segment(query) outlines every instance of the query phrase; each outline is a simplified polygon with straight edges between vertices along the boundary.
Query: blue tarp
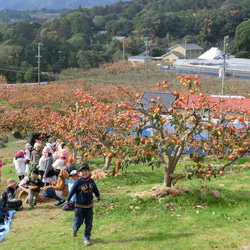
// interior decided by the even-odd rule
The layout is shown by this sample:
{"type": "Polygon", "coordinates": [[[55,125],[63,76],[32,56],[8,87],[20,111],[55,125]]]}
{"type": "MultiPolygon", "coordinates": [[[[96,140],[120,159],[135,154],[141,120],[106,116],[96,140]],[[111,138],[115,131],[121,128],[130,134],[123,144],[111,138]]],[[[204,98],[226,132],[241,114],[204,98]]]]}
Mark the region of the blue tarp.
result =
{"type": "Polygon", "coordinates": [[[162,69],[167,70],[171,69],[170,68],[169,66],[162,66],[162,69]]]}
{"type": "Polygon", "coordinates": [[[0,243],[8,233],[10,229],[10,225],[14,214],[15,213],[17,212],[14,210],[10,211],[8,211],[9,215],[9,217],[7,221],[6,219],[3,225],[0,225],[0,243]],[[5,231],[2,231],[3,230],[5,231]]]}

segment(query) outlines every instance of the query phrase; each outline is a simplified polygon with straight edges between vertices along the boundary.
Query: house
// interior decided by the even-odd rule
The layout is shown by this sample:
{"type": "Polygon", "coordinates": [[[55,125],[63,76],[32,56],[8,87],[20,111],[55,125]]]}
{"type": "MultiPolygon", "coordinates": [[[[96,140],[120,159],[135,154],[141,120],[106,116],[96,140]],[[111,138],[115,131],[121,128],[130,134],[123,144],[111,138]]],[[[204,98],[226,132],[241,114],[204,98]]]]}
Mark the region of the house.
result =
{"type": "Polygon", "coordinates": [[[164,104],[163,105],[162,114],[168,114],[168,109],[172,106],[174,101],[176,100],[176,96],[173,94],[168,92],[150,91],[146,91],[142,94],[141,99],[141,101],[142,107],[141,107],[137,104],[135,107],[135,109],[137,109],[141,108],[145,111],[149,109],[152,105],[156,106],[160,103],[164,104]]]}
{"type": "Polygon", "coordinates": [[[140,64],[145,64],[146,62],[150,62],[152,61],[151,57],[144,56],[138,55],[139,56],[134,56],[128,57],[128,62],[132,63],[134,66],[140,64]]]}
{"type": "Polygon", "coordinates": [[[177,44],[169,48],[169,52],[165,54],[162,56],[163,60],[167,61],[171,63],[179,59],[190,59],[199,57],[202,54],[203,48],[202,48],[196,44],[177,44]]]}
{"type": "MultiPolygon", "coordinates": [[[[235,114],[235,112],[238,112],[241,117],[243,115],[239,113],[239,111],[246,114],[245,115],[250,113],[250,99],[247,99],[243,96],[228,96],[214,95],[210,95],[212,96],[207,96],[204,101],[208,103],[210,107],[206,106],[205,108],[208,108],[217,105],[211,109],[211,112],[207,113],[205,117],[201,118],[205,121],[209,120],[208,114],[209,115],[211,115],[215,110],[215,113],[217,109],[225,110],[228,114],[229,115],[235,114]]],[[[190,95],[189,97],[189,101],[188,105],[187,105],[183,102],[178,102],[178,105],[175,105],[174,108],[179,110],[184,113],[185,112],[184,108],[187,106],[191,109],[194,107],[197,110],[201,109],[200,108],[200,103],[196,101],[199,97],[196,95],[190,95]]]]}
{"type": "Polygon", "coordinates": [[[171,51],[167,53],[162,56],[162,60],[163,60],[168,63],[172,63],[179,59],[184,59],[184,55],[178,52],[174,51],[171,52],[171,51]]]}

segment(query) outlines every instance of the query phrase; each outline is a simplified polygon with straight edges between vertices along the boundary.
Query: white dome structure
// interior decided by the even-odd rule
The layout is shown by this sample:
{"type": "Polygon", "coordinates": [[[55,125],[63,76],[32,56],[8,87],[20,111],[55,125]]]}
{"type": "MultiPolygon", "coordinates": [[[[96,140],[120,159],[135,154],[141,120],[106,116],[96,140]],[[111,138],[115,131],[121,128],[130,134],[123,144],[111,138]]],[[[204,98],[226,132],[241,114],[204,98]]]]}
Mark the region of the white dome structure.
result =
{"type": "Polygon", "coordinates": [[[198,57],[200,59],[222,59],[223,57],[223,53],[219,48],[215,47],[211,47],[210,49],[198,57]]]}

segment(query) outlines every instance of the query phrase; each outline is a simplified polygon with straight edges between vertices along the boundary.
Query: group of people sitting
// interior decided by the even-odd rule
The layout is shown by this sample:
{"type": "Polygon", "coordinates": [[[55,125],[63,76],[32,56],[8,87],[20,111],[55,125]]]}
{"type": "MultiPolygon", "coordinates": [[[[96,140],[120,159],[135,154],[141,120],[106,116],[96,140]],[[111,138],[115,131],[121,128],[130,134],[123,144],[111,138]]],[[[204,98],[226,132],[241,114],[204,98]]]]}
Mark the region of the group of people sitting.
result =
{"type": "Polygon", "coordinates": [[[79,229],[85,221],[84,244],[87,246],[91,244],[90,239],[93,220],[93,193],[97,197],[96,201],[100,201],[100,194],[95,182],[91,177],[91,173],[88,165],[86,162],[79,164],[78,169],[75,166],[69,156],[68,150],[64,148],[65,144],[58,142],[55,145],[48,143],[41,152],[41,144],[35,143],[32,152],[30,143],[25,145],[25,150],[19,150],[13,161],[17,174],[19,178],[19,183],[13,178],[8,179],[7,184],[7,190],[3,193],[0,208],[0,215],[3,215],[3,219],[7,216],[8,210],[18,210],[22,208],[22,201],[17,199],[17,189],[19,185],[26,190],[28,190],[28,194],[29,210],[34,209],[40,196],[39,193],[43,187],[43,199],[52,198],[58,201],[54,206],[57,207],[63,206],[62,209],[67,211],[74,209],[75,220],[72,229],[72,236],[76,237],[79,229]],[[31,170],[30,168],[29,164],[31,164],[31,170]]]}
{"type": "MultiPolygon", "coordinates": [[[[32,146],[28,143],[25,144],[25,150],[19,150],[13,160],[13,164],[15,167],[16,173],[19,179],[19,184],[13,177],[7,181],[7,189],[2,196],[2,207],[9,209],[13,209],[18,210],[22,208],[22,201],[17,199],[17,188],[20,186],[28,190],[28,194],[29,210],[34,209],[40,196],[41,188],[43,188],[43,199],[54,198],[57,202],[53,207],[59,207],[64,205],[67,196],[73,184],[78,178],[78,172],[71,156],[69,158],[69,151],[65,148],[65,143],[58,141],[52,144],[49,141],[41,151],[41,143],[36,142],[31,152],[32,146]]],[[[75,196],[73,196],[69,205],[63,207],[63,210],[70,210],[74,209],[75,196]]]]}

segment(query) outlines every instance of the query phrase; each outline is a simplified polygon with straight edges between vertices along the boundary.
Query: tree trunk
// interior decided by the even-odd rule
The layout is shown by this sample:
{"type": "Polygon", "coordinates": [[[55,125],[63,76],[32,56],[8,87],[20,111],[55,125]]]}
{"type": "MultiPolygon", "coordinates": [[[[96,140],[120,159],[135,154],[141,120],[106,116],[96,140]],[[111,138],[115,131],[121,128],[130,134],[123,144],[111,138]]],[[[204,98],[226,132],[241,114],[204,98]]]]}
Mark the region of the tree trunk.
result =
{"type": "Polygon", "coordinates": [[[171,187],[171,169],[169,165],[165,166],[164,167],[165,172],[164,177],[164,186],[167,187],[171,187]]]}
{"type": "Polygon", "coordinates": [[[73,157],[74,163],[76,163],[77,157],[77,153],[78,149],[76,148],[74,148],[73,151],[73,157]]]}
{"type": "Polygon", "coordinates": [[[108,157],[108,155],[105,159],[105,164],[103,170],[108,170],[111,164],[112,157],[108,157]]]}

